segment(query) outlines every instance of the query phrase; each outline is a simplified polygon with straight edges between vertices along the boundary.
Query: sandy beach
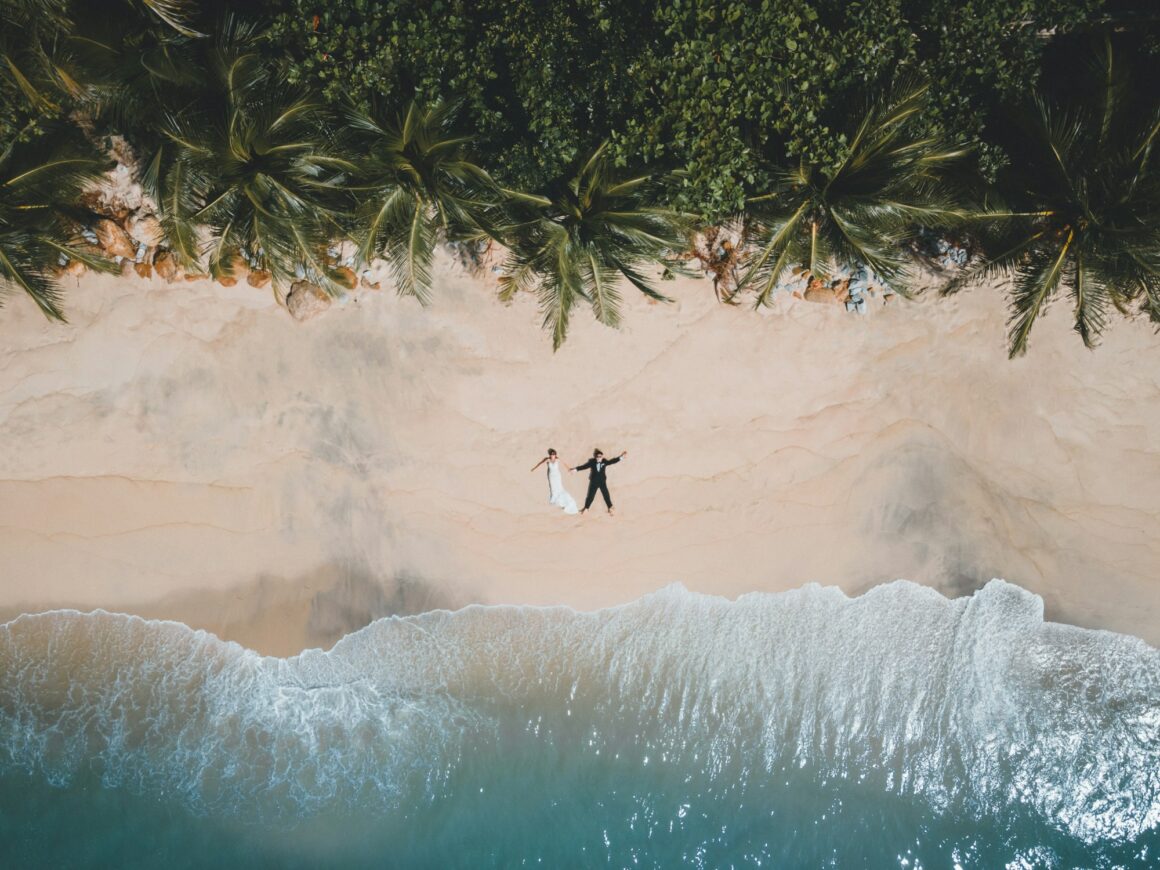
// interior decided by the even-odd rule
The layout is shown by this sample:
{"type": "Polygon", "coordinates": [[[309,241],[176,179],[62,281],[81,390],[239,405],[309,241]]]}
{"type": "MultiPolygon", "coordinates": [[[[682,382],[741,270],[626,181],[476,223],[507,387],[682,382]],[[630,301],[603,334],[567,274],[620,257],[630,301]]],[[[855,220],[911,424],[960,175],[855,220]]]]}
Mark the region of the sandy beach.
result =
{"type": "MultiPolygon", "coordinates": [[[[1043,320],[1024,359],[1006,360],[1002,289],[977,287],[952,299],[874,305],[864,317],[786,297],[764,312],[717,304],[709,281],[681,280],[667,285],[673,305],[655,305],[626,291],[625,325],[617,332],[578,316],[567,344],[554,355],[531,297],[500,305],[491,286],[441,262],[433,306],[364,289],[304,324],[279,309],[268,289],[89,275],[67,288],[69,325],[48,324],[25,297],[8,298],[0,327],[0,619],[50,608],[104,609],[182,621],[272,655],[325,646],[379,616],[475,603],[560,604],[588,610],[626,602],[670,583],[730,597],[821,582],[857,595],[875,584],[903,577],[960,597],[999,576],[1043,596],[1049,619],[1160,639],[1160,345],[1144,323],[1114,323],[1097,352],[1084,351],[1062,308],[1043,320]],[[596,447],[630,456],[608,472],[618,516],[569,517],[548,506],[544,470],[528,471],[550,446],[575,465],[596,447]]],[[[568,489],[581,500],[586,480],[572,474],[568,489]]]]}

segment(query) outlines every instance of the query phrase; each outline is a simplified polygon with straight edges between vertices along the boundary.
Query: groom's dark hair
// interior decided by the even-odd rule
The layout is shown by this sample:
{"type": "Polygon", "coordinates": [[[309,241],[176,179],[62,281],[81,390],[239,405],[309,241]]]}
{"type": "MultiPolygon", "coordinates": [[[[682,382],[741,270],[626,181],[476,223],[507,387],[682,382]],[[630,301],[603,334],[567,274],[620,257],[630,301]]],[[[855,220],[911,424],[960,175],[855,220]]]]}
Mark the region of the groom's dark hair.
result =
{"type": "Polygon", "coordinates": [[[603,453],[599,448],[595,448],[594,451],[593,455],[594,457],[600,455],[602,457],[603,453]]]}

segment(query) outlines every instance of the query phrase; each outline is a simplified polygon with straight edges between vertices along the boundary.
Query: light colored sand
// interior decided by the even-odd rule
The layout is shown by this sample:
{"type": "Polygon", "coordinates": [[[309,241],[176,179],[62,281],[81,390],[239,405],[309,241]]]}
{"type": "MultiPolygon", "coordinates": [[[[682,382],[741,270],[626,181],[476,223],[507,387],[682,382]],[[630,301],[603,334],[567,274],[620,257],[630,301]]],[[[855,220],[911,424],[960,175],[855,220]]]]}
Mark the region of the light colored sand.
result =
{"type": "MultiPolygon", "coordinates": [[[[624,329],[614,332],[578,315],[568,344],[553,356],[531,298],[502,307],[487,286],[444,266],[433,308],[371,292],[302,325],[277,308],[267,290],[90,276],[68,294],[69,326],[48,324],[25,299],[12,296],[0,316],[0,619],[32,608],[98,607],[180,619],[275,654],[325,644],[378,615],[472,602],[563,603],[586,609],[626,601],[672,581],[729,596],[820,581],[854,592],[902,576],[958,596],[999,575],[1043,595],[1051,618],[1138,634],[1160,645],[1160,342],[1145,324],[1114,323],[1100,351],[1084,351],[1060,307],[1038,326],[1027,359],[1005,360],[1002,298],[996,288],[914,305],[893,304],[864,317],[788,299],[765,313],[717,305],[708,281],[671,284],[677,304],[657,307],[627,292],[624,329]],[[631,455],[609,473],[619,516],[567,517],[548,507],[544,473],[527,471],[549,445],[574,464],[596,447],[631,455]]],[[[569,488],[582,499],[585,482],[572,475],[569,488]]]]}

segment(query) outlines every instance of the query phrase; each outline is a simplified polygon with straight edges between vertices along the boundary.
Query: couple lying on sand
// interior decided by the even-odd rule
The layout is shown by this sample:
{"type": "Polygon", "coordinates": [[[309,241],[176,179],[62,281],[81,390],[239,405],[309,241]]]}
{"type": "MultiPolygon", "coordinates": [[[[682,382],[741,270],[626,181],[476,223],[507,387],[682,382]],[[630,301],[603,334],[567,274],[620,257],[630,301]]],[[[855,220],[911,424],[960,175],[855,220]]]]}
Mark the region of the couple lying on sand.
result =
{"type": "MultiPolygon", "coordinates": [[[[601,450],[595,449],[591,459],[576,468],[566,466],[569,472],[588,469],[589,473],[588,489],[584,507],[578,511],[581,515],[590,508],[598,491],[602,494],[609,514],[614,514],[613,506],[606,483],[606,467],[618,462],[627,455],[627,450],[611,460],[605,460],[601,450]]],[[[560,470],[561,464],[554,449],[549,449],[546,456],[530,470],[534,472],[540,465],[547,463],[547,475],[549,487],[549,503],[563,509],[566,514],[577,514],[576,502],[564,487],[560,470]]]]}

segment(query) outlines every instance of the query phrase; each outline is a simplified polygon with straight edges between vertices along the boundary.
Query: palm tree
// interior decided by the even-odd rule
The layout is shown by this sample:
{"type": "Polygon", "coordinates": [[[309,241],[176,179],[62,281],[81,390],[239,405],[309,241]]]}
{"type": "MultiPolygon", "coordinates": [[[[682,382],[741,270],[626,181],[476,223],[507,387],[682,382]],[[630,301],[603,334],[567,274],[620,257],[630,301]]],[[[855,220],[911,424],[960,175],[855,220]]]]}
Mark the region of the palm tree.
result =
{"type": "Polygon", "coordinates": [[[82,215],[76,211],[76,204],[84,187],[95,180],[107,167],[79,137],[70,136],[67,130],[52,130],[44,139],[29,143],[9,142],[0,153],[0,297],[18,287],[27,293],[49,319],[64,321],[59,287],[52,270],[62,256],[80,261],[96,269],[112,269],[114,264],[77,247],[82,215]]]}
{"type": "Polygon", "coordinates": [[[355,167],[338,155],[322,123],[323,109],[311,96],[278,85],[254,53],[224,50],[209,73],[221,96],[168,117],[161,130],[166,140],[143,171],[143,183],[159,205],[168,244],[188,271],[201,271],[203,259],[214,277],[227,275],[239,254],[254,267],[270,271],[279,287],[305,274],[330,292],[341,292],[325,256],[330,241],[342,233],[344,175],[355,167]]]}
{"type": "Polygon", "coordinates": [[[924,106],[927,85],[911,85],[871,106],[851,137],[844,157],[835,168],[801,163],[792,170],[783,172],[772,190],[747,201],[757,253],[749,258],[735,293],[751,285],[756,289],[756,305],[767,304],[785,268],[801,264],[812,277],[827,278],[833,260],[849,265],[863,263],[906,296],[908,260],[902,246],[917,225],[932,227],[957,223],[965,215],[956,207],[944,174],[967,150],[947,145],[935,136],[913,137],[910,123],[924,106]]]}
{"type": "Polygon", "coordinates": [[[358,179],[350,189],[361,201],[357,224],[362,228],[361,255],[366,262],[381,256],[389,262],[399,293],[413,296],[425,305],[429,300],[431,284],[430,267],[437,238],[464,240],[480,237],[485,212],[495,201],[494,186],[486,172],[468,159],[465,151],[470,138],[452,132],[453,105],[441,102],[423,109],[412,101],[402,118],[392,118],[379,107],[368,113],[349,113],[348,124],[355,138],[353,152],[366,155],[358,161],[358,179]]]}
{"type": "Polygon", "coordinates": [[[571,311],[580,300],[588,301],[597,320],[608,326],[618,326],[620,297],[616,282],[622,277],[653,300],[670,301],[654,287],[654,281],[645,272],[651,265],[674,271],[679,268],[672,255],[687,245],[687,216],[651,204],[651,177],[642,175],[623,179],[613,177],[602,145],[590,156],[575,175],[557,182],[543,195],[504,191],[508,198],[507,207],[512,219],[497,232],[510,250],[501,279],[501,299],[508,300],[522,290],[536,290],[544,317],[544,327],[552,331],[554,349],[558,349],[566,338],[571,311]]]}
{"type": "Polygon", "coordinates": [[[984,218],[988,227],[987,249],[995,252],[942,289],[952,293],[974,278],[1014,271],[1008,350],[1012,358],[1025,353],[1033,325],[1062,286],[1073,302],[1074,328],[1088,348],[1094,347],[1107,322],[1109,306],[1126,313],[1137,303],[1155,322],[1160,323],[1160,177],[1150,159],[1160,131],[1160,108],[1153,93],[1146,109],[1126,104],[1133,91],[1115,64],[1110,41],[1105,40],[1094,100],[1065,109],[1038,99],[1024,121],[1026,133],[1012,150],[1012,162],[998,180],[1010,208],[993,207],[984,218]]]}

